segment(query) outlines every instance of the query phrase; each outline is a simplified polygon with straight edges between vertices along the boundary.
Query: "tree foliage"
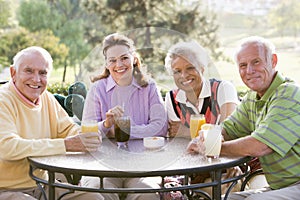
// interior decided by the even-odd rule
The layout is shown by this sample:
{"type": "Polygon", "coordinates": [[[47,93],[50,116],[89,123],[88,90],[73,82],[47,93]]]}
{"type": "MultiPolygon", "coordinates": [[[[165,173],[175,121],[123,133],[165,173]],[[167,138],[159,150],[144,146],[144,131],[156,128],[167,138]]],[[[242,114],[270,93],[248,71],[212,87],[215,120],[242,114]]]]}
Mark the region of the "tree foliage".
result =
{"type": "Polygon", "coordinates": [[[47,30],[43,30],[36,32],[31,32],[25,29],[21,28],[7,33],[2,35],[0,39],[0,55],[5,55],[5,59],[0,64],[6,66],[10,65],[15,54],[19,51],[29,46],[40,46],[48,50],[52,56],[54,61],[54,67],[56,67],[62,63],[65,59],[68,54],[68,48],[63,44],[59,44],[59,38],[55,37],[51,31],[47,30]]]}
{"type": "Polygon", "coordinates": [[[68,55],[60,66],[60,67],[64,67],[63,83],[65,79],[67,65],[73,67],[76,73],[76,66],[79,66],[80,62],[87,54],[91,48],[88,44],[85,38],[85,23],[88,23],[86,12],[82,8],[80,4],[80,0],[53,0],[49,1],[43,0],[30,0],[28,1],[23,1],[21,4],[19,13],[19,19],[20,25],[31,31],[51,30],[55,36],[59,38],[61,43],[65,44],[69,50],[68,55]]]}
{"type": "Polygon", "coordinates": [[[6,0],[0,0],[0,28],[4,28],[8,26],[9,24],[9,19],[11,16],[11,12],[8,1],[6,0]]]}
{"type": "Polygon", "coordinates": [[[184,0],[183,4],[176,0],[141,0],[137,1],[133,0],[83,0],[84,7],[89,11],[97,14],[100,18],[102,24],[108,24],[107,28],[112,32],[130,32],[128,33],[135,41],[136,45],[144,47],[143,48],[140,53],[142,58],[144,58],[152,74],[163,70],[163,59],[169,46],[172,44],[185,37],[189,37],[196,40],[205,47],[211,51],[211,55],[216,59],[221,59],[223,55],[219,50],[219,44],[217,34],[218,26],[216,22],[216,15],[212,14],[210,18],[206,13],[201,11],[201,1],[193,3],[188,3],[184,0]],[[160,63],[159,67],[155,66],[151,66],[151,62],[160,63]],[[150,27],[159,27],[170,31],[162,31],[162,29],[150,27]],[[164,37],[168,37],[169,41],[165,41],[164,37]],[[169,33],[173,33],[178,32],[173,36],[169,33]],[[162,43],[168,43],[165,47],[162,43]],[[163,53],[158,51],[164,49],[163,53]]]}
{"type": "Polygon", "coordinates": [[[29,1],[22,1],[19,8],[18,13],[18,17],[19,25],[26,28],[27,29],[32,32],[38,31],[40,30],[47,29],[51,30],[55,33],[56,29],[61,26],[59,13],[55,10],[52,10],[49,6],[49,4],[45,1],[35,0],[31,0],[29,1]]]}
{"type": "Polygon", "coordinates": [[[281,36],[290,35],[294,36],[295,38],[298,36],[300,28],[300,11],[299,13],[300,8],[300,4],[299,0],[295,0],[285,1],[282,0],[275,8],[271,10],[269,17],[270,17],[270,22],[277,31],[281,36]]]}
{"type": "MultiPolygon", "coordinates": [[[[92,48],[96,46],[102,41],[104,36],[110,33],[117,32],[125,32],[133,38],[140,51],[139,52],[150,70],[152,74],[159,73],[164,70],[163,61],[167,50],[171,45],[180,40],[188,37],[196,40],[205,47],[211,51],[211,55],[216,59],[220,59],[223,55],[219,50],[219,44],[217,36],[218,26],[216,22],[216,16],[210,13],[209,15],[201,9],[201,1],[190,2],[174,0],[110,0],[28,0],[21,2],[18,16],[19,24],[31,32],[39,32],[49,30],[59,39],[59,43],[64,44],[68,47],[69,51],[65,59],[58,67],[64,67],[65,71],[63,76],[65,76],[67,66],[71,66],[77,73],[77,80],[82,73],[82,62],[89,54],[92,48]]],[[[87,70],[93,67],[87,66],[87,70]]],[[[96,67],[102,64],[98,63],[96,67]]]]}

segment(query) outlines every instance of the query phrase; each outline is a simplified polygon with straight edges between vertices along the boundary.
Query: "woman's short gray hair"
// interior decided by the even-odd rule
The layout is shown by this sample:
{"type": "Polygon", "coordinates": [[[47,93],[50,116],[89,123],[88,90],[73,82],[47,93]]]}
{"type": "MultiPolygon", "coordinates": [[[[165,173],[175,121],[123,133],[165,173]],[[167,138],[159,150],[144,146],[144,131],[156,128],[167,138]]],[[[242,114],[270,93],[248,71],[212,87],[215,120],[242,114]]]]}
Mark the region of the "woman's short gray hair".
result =
{"type": "Polygon", "coordinates": [[[30,46],[20,51],[15,55],[13,59],[13,63],[12,65],[16,70],[18,67],[19,63],[22,59],[22,57],[28,55],[32,53],[38,53],[44,58],[48,65],[50,71],[52,71],[53,65],[53,60],[49,52],[43,48],[42,47],[34,46],[30,46]]]}
{"type": "Polygon", "coordinates": [[[195,41],[189,41],[187,42],[180,42],[174,45],[169,49],[167,54],[165,58],[165,67],[170,74],[172,74],[172,65],[171,67],[172,62],[175,58],[179,56],[191,63],[193,66],[197,68],[200,73],[205,70],[210,62],[210,60],[209,56],[207,52],[200,44],[195,41]]]}

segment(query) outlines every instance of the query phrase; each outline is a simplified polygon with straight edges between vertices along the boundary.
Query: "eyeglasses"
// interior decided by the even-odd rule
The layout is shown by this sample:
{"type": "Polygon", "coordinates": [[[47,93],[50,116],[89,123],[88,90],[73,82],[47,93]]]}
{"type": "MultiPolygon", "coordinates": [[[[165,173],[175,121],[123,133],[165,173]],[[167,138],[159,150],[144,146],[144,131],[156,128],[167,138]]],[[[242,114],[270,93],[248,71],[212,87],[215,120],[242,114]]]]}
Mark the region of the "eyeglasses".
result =
{"type": "Polygon", "coordinates": [[[131,54],[124,54],[126,55],[122,55],[118,57],[111,57],[107,59],[107,66],[110,67],[116,65],[116,64],[118,60],[122,63],[125,64],[129,64],[130,62],[132,57],[131,54]]]}
{"type": "Polygon", "coordinates": [[[190,67],[186,67],[185,69],[172,69],[172,72],[173,76],[182,76],[183,72],[184,73],[190,74],[196,72],[194,71],[199,71],[195,68],[197,67],[192,66],[188,66],[190,67]]]}

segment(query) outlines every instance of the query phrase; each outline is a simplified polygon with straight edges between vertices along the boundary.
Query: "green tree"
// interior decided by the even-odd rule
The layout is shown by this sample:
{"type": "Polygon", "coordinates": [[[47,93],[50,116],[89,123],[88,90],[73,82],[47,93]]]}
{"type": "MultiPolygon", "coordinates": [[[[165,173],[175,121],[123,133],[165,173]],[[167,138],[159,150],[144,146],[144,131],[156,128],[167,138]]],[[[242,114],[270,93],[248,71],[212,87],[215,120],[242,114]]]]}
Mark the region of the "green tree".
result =
{"type": "Polygon", "coordinates": [[[1,64],[4,66],[9,66],[12,62],[13,56],[20,50],[29,46],[40,46],[48,50],[52,56],[54,61],[54,67],[56,67],[64,61],[68,54],[68,48],[63,44],[59,44],[59,38],[55,37],[51,31],[47,30],[36,32],[30,32],[23,28],[15,30],[5,33],[0,39],[0,55],[5,55],[3,60],[1,64]]]}
{"type": "Polygon", "coordinates": [[[11,17],[11,13],[9,1],[5,0],[0,0],[0,28],[6,28],[9,24],[9,18],[11,17]]]}
{"type": "MultiPolygon", "coordinates": [[[[65,59],[62,65],[64,69],[62,80],[64,83],[65,79],[67,66],[73,67],[76,75],[76,67],[80,67],[80,63],[83,58],[87,55],[91,48],[87,43],[85,36],[85,31],[84,24],[87,23],[87,16],[84,9],[82,11],[80,4],[80,0],[54,0],[50,1],[42,0],[44,1],[36,0],[31,0],[27,1],[23,1],[20,6],[19,17],[20,25],[26,28],[31,31],[37,31],[50,29],[56,37],[60,38],[60,42],[66,45],[69,50],[68,55],[65,59]]],[[[81,74],[77,73],[77,78],[81,74]]]]}
{"type": "Polygon", "coordinates": [[[29,1],[22,1],[19,8],[18,13],[18,17],[19,25],[26,28],[27,29],[32,32],[38,31],[44,29],[48,29],[53,31],[57,29],[57,28],[61,26],[59,13],[55,10],[51,10],[51,9],[48,4],[47,1],[41,0],[43,1],[37,0],[31,0],[29,1]]]}
{"type": "Polygon", "coordinates": [[[68,58],[65,62],[64,68],[63,81],[64,83],[66,72],[66,68],[69,64],[69,66],[73,67],[76,80],[81,79],[81,73],[80,64],[83,58],[88,54],[92,47],[88,43],[85,37],[85,28],[86,24],[91,25],[91,19],[87,12],[81,7],[80,0],[49,0],[50,6],[51,4],[52,9],[57,11],[61,17],[57,19],[59,19],[61,26],[55,31],[56,35],[60,38],[62,42],[68,46],[70,50],[68,58]]]}
{"type": "Polygon", "coordinates": [[[219,46],[217,35],[218,26],[216,22],[216,16],[212,13],[209,15],[201,10],[201,1],[192,3],[187,3],[186,1],[170,0],[142,0],[138,1],[132,0],[83,0],[83,4],[88,11],[97,13],[102,23],[108,25],[106,30],[113,32],[125,32],[129,30],[134,30],[128,33],[135,41],[138,47],[142,46],[141,52],[139,52],[147,65],[149,71],[153,74],[161,72],[164,68],[162,62],[165,55],[166,51],[170,45],[187,36],[193,39],[195,39],[205,47],[211,50],[211,53],[214,58],[219,59],[222,57],[222,53],[218,50],[219,46]],[[162,31],[161,27],[171,31],[162,31]],[[151,63],[160,63],[158,67],[157,64],[152,66],[151,63]],[[169,41],[165,40],[167,36],[169,41]],[[158,59],[158,61],[154,61],[154,59],[158,59]]]}
{"type": "Polygon", "coordinates": [[[276,30],[281,36],[283,36],[287,35],[287,36],[291,35],[297,38],[300,28],[300,15],[299,11],[300,7],[300,2],[297,0],[284,1],[282,0],[277,6],[272,9],[269,15],[269,18],[270,22],[276,30]]]}

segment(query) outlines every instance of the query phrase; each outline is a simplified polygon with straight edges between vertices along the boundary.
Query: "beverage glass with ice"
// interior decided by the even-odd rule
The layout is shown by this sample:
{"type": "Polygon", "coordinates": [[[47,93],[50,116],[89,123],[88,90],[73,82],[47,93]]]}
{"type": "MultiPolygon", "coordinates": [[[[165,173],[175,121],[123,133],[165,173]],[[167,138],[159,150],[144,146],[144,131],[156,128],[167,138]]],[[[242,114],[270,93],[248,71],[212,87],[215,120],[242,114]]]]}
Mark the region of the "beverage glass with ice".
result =
{"type": "Polygon", "coordinates": [[[206,117],[202,114],[192,114],[190,118],[190,131],[191,139],[193,139],[197,137],[198,135],[199,130],[200,130],[202,125],[206,123],[205,118],[206,117]]]}
{"type": "Polygon", "coordinates": [[[115,119],[114,132],[115,130],[115,138],[117,142],[119,148],[122,147],[127,147],[127,144],[130,137],[130,117],[128,116],[122,116],[115,119]]]}
{"type": "Polygon", "coordinates": [[[82,121],[81,126],[81,132],[83,133],[94,132],[98,132],[98,124],[96,120],[85,120],[87,121],[82,121]]]}
{"type": "Polygon", "coordinates": [[[209,129],[207,130],[201,130],[202,133],[204,138],[205,152],[205,156],[209,158],[218,158],[220,154],[222,141],[222,136],[221,131],[222,129],[220,125],[211,125],[209,129]]]}

